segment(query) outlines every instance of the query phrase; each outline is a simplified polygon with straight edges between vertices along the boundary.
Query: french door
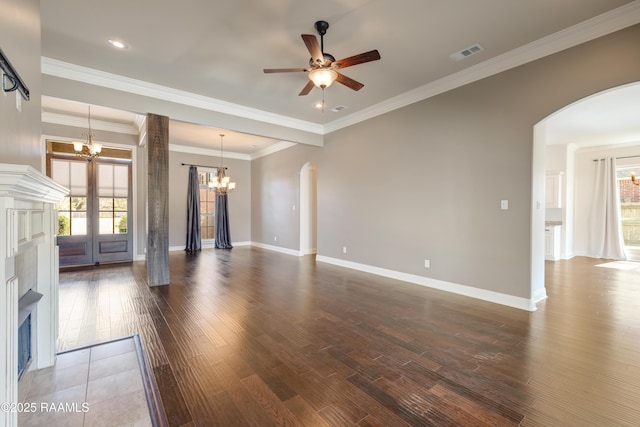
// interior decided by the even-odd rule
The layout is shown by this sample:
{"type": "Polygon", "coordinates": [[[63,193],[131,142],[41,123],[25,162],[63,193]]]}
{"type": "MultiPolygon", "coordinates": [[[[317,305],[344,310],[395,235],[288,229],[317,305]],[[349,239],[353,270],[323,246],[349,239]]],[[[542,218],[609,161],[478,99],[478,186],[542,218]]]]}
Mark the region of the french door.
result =
{"type": "Polygon", "coordinates": [[[89,162],[81,158],[47,155],[47,173],[53,180],[70,189],[70,194],[58,206],[58,230],[57,243],[59,247],[59,258],[60,266],[74,266],[129,261],[133,260],[131,220],[131,161],[105,158],[97,158],[89,162]]]}

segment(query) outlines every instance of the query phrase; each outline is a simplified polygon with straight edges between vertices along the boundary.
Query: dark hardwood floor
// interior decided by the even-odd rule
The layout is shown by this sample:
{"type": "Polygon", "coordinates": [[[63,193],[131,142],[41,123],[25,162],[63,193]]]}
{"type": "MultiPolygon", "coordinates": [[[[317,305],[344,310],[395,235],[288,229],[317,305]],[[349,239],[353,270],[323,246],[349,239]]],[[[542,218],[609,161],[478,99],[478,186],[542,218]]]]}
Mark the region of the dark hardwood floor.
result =
{"type": "Polygon", "coordinates": [[[170,426],[253,426],[290,425],[321,426],[501,426],[640,426],[640,269],[624,262],[603,267],[604,261],[582,258],[546,263],[547,300],[531,313],[313,261],[311,257],[299,258],[250,247],[239,247],[229,251],[206,250],[196,254],[170,253],[170,286],[148,288],[144,262],[64,272],[60,276],[60,351],[139,332],[153,368],[170,426]]]}

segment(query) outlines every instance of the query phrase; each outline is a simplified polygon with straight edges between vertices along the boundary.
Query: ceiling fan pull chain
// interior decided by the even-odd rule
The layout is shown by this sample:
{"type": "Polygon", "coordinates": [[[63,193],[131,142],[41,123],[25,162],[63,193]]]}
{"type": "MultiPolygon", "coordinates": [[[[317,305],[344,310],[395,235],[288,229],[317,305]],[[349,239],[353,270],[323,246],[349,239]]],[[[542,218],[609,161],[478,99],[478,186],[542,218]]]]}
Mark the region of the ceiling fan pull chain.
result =
{"type": "Polygon", "coordinates": [[[322,89],[322,113],[324,113],[325,107],[325,91],[323,87],[322,89]]]}

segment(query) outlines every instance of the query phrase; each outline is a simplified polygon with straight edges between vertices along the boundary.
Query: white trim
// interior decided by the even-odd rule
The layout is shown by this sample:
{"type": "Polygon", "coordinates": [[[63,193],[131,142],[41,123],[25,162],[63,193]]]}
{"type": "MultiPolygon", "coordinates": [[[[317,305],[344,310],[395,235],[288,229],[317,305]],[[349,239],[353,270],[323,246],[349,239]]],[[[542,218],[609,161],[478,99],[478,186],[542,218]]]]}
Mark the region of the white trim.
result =
{"type": "Polygon", "coordinates": [[[297,145],[296,143],[285,141],[282,141],[251,154],[249,159],[253,160],[284,150],[293,146],[297,145]]]}
{"type": "Polygon", "coordinates": [[[543,287],[534,292],[532,296],[532,300],[534,304],[547,298],[546,288],[544,287],[543,287]]]}
{"type": "Polygon", "coordinates": [[[41,72],[44,74],[131,93],[254,120],[321,135],[327,134],[420,101],[473,82],[603,36],[636,24],[640,22],[640,0],[636,0],[623,6],[510,51],[461,71],[422,86],[331,122],[323,125],[301,120],[216,99],[147,82],[68,63],[46,57],[41,57],[41,72]]]}
{"type": "Polygon", "coordinates": [[[315,261],[322,262],[369,273],[402,281],[432,288],[478,299],[524,310],[529,311],[536,311],[535,299],[528,299],[491,291],[430,278],[377,267],[334,258],[318,255],[315,261]]]}
{"type": "Polygon", "coordinates": [[[267,123],[273,124],[316,134],[322,134],[322,125],[285,116],[193,93],[159,85],[69,63],[46,57],[41,57],[41,70],[42,74],[81,82],[94,85],[185,105],[267,123]]]}
{"type": "MultiPolygon", "coordinates": [[[[220,150],[206,149],[208,148],[192,147],[183,145],[175,144],[169,144],[169,151],[177,152],[200,155],[215,157],[220,157],[220,150]]],[[[247,154],[230,152],[225,151],[223,155],[227,158],[250,161],[251,160],[251,156],[247,154]]]]}
{"type": "Polygon", "coordinates": [[[324,126],[324,134],[332,132],[389,112],[510,69],[620,30],[640,22],[640,1],[635,1],[626,5],[550,35],[463,70],[427,84],[329,123],[324,126]]]}
{"type": "Polygon", "coordinates": [[[253,246],[264,249],[281,253],[295,256],[300,257],[304,255],[301,252],[297,250],[280,247],[279,246],[269,245],[252,241],[250,244],[253,246]]]}
{"type": "MultiPolygon", "coordinates": [[[[88,127],[86,118],[83,118],[66,114],[53,113],[42,111],[42,122],[47,123],[62,125],[86,129],[88,127]]],[[[99,130],[139,136],[139,132],[137,126],[133,124],[119,123],[92,119],[91,124],[92,130],[99,130]]]]}

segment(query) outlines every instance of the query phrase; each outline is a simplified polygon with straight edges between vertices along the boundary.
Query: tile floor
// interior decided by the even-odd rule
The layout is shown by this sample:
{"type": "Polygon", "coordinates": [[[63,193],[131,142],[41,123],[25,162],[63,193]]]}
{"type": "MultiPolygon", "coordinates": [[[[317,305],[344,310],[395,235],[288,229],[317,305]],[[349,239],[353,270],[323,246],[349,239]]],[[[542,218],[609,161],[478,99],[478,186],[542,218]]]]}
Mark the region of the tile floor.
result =
{"type": "Polygon", "coordinates": [[[20,412],[18,422],[20,427],[35,426],[89,426],[93,427],[104,426],[152,426],[147,404],[145,390],[134,339],[128,338],[59,354],[54,367],[36,371],[24,395],[24,403],[36,410],[32,412],[20,412]]]}

